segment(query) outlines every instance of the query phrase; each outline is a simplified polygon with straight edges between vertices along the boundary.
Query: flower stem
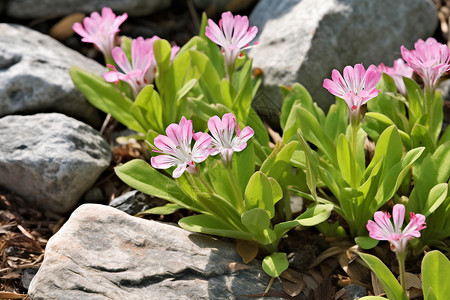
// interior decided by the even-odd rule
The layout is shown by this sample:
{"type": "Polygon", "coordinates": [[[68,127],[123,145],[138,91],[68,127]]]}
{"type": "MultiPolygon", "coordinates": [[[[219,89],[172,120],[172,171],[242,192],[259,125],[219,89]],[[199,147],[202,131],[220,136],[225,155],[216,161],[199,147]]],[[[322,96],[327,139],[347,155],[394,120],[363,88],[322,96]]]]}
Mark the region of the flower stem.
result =
{"type": "Polygon", "coordinates": [[[214,192],[211,186],[210,185],[204,178],[200,173],[198,177],[203,186],[205,187],[210,194],[214,194],[214,192]]]}
{"type": "Polygon", "coordinates": [[[424,111],[427,117],[426,125],[429,130],[431,129],[433,113],[432,111],[435,95],[435,93],[434,89],[426,88],[425,87],[424,102],[424,111]]]}
{"type": "Polygon", "coordinates": [[[405,256],[406,256],[404,251],[397,251],[396,254],[399,265],[400,281],[402,288],[405,294],[406,296],[407,294],[406,286],[405,271],[405,256]]]}
{"type": "Polygon", "coordinates": [[[235,197],[235,201],[236,209],[242,214],[244,211],[244,200],[242,196],[242,193],[239,186],[233,173],[232,174],[231,164],[227,164],[226,167],[227,171],[231,184],[232,190],[233,188],[233,193],[235,197]]]}
{"type": "Polygon", "coordinates": [[[358,177],[357,176],[358,171],[357,168],[358,168],[357,163],[357,133],[359,129],[359,124],[352,123],[351,126],[352,133],[351,138],[351,152],[352,158],[350,164],[351,162],[351,187],[355,189],[359,187],[358,177]]]}

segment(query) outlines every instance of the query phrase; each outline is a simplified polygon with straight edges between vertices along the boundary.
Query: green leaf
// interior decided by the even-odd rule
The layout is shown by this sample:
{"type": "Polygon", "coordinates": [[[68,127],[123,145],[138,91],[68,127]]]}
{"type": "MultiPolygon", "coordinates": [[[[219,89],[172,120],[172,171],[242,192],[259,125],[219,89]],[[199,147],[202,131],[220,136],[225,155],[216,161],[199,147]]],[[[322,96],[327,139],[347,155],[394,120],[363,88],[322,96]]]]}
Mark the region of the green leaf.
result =
{"type": "Polygon", "coordinates": [[[411,132],[412,147],[420,147],[422,146],[426,148],[427,152],[434,153],[436,147],[432,137],[430,133],[426,127],[420,124],[415,124],[411,132]]]}
{"type": "Polygon", "coordinates": [[[250,140],[247,145],[247,146],[243,151],[234,153],[233,158],[233,171],[239,185],[242,193],[245,189],[249,180],[255,171],[255,162],[254,143],[250,140]]]}
{"type": "Polygon", "coordinates": [[[248,183],[244,193],[244,198],[247,210],[250,210],[254,208],[259,208],[267,210],[271,219],[274,215],[274,205],[273,194],[270,180],[263,172],[258,171],[253,174],[248,183]]]}
{"type": "Polygon", "coordinates": [[[302,107],[297,104],[294,108],[297,113],[297,117],[300,124],[300,130],[304,138],[315,145],[322,151],[323,151],[333,165],[337,166],[337,158],[335,148],[333,143],[323,130],[322,127],[317,120],[309,111],[302,107]]]}
{"type": "Polygon", "coordinates": [[[211,215],[204,214],[198,215],[185,217],[181,219],[178,223],[180,226],[182,228],[189,231],[202,233],[220,236],[238,239],[247,240],[253,240],[253,235],[250,233],[236,230],[231,226],[218,217],[211,215]]]}
{"type": "Polygon", "coordinates": [[[358,299],[362,300],[386,300],[386,298],[378,296],[366,296],[358,299]]]}
{"type": "Polygon", "coordinates": [[[274,226],[274,230],[277,236],[281,237],[283,235],[291,229],[299,225],[304,226],[314,226],[323,222],[328,219],[333,209],[333,205],[329,204],[318,204],[310,207],[303,213],[295,219],[293,220],[279,223],[274,226]]]}
{"type": "Polygon", "coordinates": [[[241,82],[242,84],[236,95],[235,99],[233,101],[232,108],[235,113],[236,111],[236,116],[238,120],[242,122],[247,123],[248,116],[251,109],[251,105],[253,97],[253,89],[251,77],[251,61],[248,61],[245,66],[247,66],[248,70],[247,69],[245,73],[244,69],[241,74],[241,82]]]}
{"type": "Polygon", "coordinates": [[[280,116],[280,124],[283,131],[290,113],[294,105],[295,104],[299,104],[313,114],[317,119],[321,119],[320,118],[319,114],[316,114],[316,109],[313,102],[311,96],[304,86],[298,83],[294,83],[290,88],[289,92],[287,94],[284,98],[280,116]]]}
{"type": "Polygon", "coordinates": [[[118,121],[129,128],[137,132],[146,133],[147,129],[143,128],[130,112],[133,101],[124,95],[112,85],[96,74],[81,70],[80,68],[74,66],[71,67],[69,72],[74,84],[83,94],[89,101],[93,105],[104,112],[110,114],[118,121]]]}
{"type": "Polygon", "coordinates": [[[363,249],[371,249],[375,247],[378,243],[379,241],[370,237],[364,236],[359,236],[355,238],[355,242],[363,249]]]}
{"type": "Polygon", "coordinates": [[[199,83],[206,97],[206,101],[210,103],[219,103],[224,105],[231,108],[231,103],[226,103],[222,97],[221,88],[221,79],[218,74],[211,61],[206,55],[196,50],[190,50],[190,54],[192,61],[200,74],[199,83]]]}
{"type": "Polygon", "coordinates": [[[434,100],[432,103],[431,111],[432,117],[428,117],[430,118],[430,134],[433,140],[433,143],[437,141],[442,130],[443,116],[443,101],[441,93],[437,91],[436,90],[434,100]]]}
{"type": "Polygon", "coordinates": [[[402,154],[402,143],[398,131],[394,124],[383,131],[376,145],[374,155],[364,174],[364,180],[366,180],[374,167],[377,165],[380,160],[384,157],[383,170],[388,170],[394,165],[401,160],[402,154]]]}
{"type": "Polygon", "coordinates": [[[161,100],[158,93],[154,89],[154,85],[145,86],[137,96],[135,101],[131,107],[131,112],[140,123],[147,131],[151,129],[161,134],[164,134],[165,130],[162,118],[162,105],[161,100]]]}
{"type": "Polygon", "coordinates": [[[403,159],[386,171],[386,176],[383,177],[380,185],[374,200],[370,204],[371,212],[376,210],[389,200],[395,193],[414,162],[420,157],[425,148],[421,147],[410,150],[403,159]]]}
{"type": "Polygon", "coordinates": [[[270,185],[271,183],[272,192],[273,204],[275,205],[283,196],[283,191],[281,187],[277,181],[273,178],[269,177],[270,185]]]}
{"type": "Polygon", "coordinates": [[[284,272],[289,267],[289,263],[287,259],[286,253],[275,252],[268,256],[267,256],[263,259],[262,266],[263,270],[270,276],[275,278],[280,276],[282,272],[284,272]]]}
{"type": "Polygon", "coordinates": [[[411,122],[413,125],[422,115],[422,109],[421,100],[419,99],[423,98],[423,94],[422,90],[418,84],[413,80],[409,78],[405,77],[403,77],[403,81],[404,81],[407,92],[408,98],[408,106],[409,104],[408,110],[411,122]]]}
{"type": "Polygon", "coordinates": [[[317,191],[316,191],[319,172],[318,167],[318,160],[316,156],[315,155],[316,153],[310,150],[310,149],[299,130],[298,135],[302,146],[304,151],[306,162],[306,182],[309,189],[313,198],[317,198],[317,191]]]}
{"type": "Polygon", "coordinates": [[[276,240],[276,236],[271,228],[270,218],[267,211],[263,209],[259,208],[254,208],[242,214],[241,219],[242,224],[247,228],[249,232],[253,234],[256,239],[260,244],[265,245],[272,243],[276,240]]]}
{"type": "Polygon", "coordinates": [[[139,217],[152,214],[157,215],[168,215],[173,213],[184,207],[177,204],[171,203],[165,204],[167,205],[152,208],[138,213],[136,216],[139,217]]]}
{"type": "Polygon", "coordinates": [[[173,180],[157,171],[146,162],[139,159],[135,159],[115,168],[115,172],[120,179],[130,186],[146,194],[163,199],[192,210],[201,212],[202,210],[195,204],[193,199],[187,196],[173,180]]]}
{"type": "Polygon", "coordinates": [[[381,260],[374,256],[369,254],[363,253],[358,253],[363,260],[376,275],[378,278],[382,287],[386,293],[389,300],[408,300],[407,296],[404,293],[402,288],[399,283],[391,272],[381,260]]]}
{"type": "Polygon", "coordinates": [[[352,184],[352,172],[351,168],[353,157],[352,159],[352,154],[350,148],[350,146],[344,134],[341,134],[338,139],[336,150],[339,168],[341,172],[342,176],[346,182],[350,185],[352,184]]]}
{"type": "Polygon", "coordinates": [[[446,183],[442,183],[435,186],[430,190],[424,209],[421,213],[426,217],[427,217],[432,213],[443,203],[447,196],[448,190],[448,184],[446,183]]]}
{"type": "Polygon", "coordinates": [[[430,294],[433,293],[434,299],[447,299],[450,294],[450,261],[445,255],[438,251],[434,250],[427,253],[424,257],[422,261],[422,285],[424,297],[425,300],[431,300],[430,294]]]}
{"type": "MultiPolygon", "coordinates": [[[[375,129],[377,132],[381,133],[387,128],[390,126],[395,125],[393,121],[390,118],[383,114],[375,112],[369,112],[365,114],[366,121],[368,121],[371,119],[375,121],[376,122],[371,124],[371,129],[375,129]]],[[[404,144],[411,148],[411,139],[409,135],[403,131],[399,130],[399,133],[401,137],[404,144]]]]}
{"type": "Polygon", "coordinates": [[[254,110],[253,108],[250,108],[248,115],[246,124],[251,127],[254,131],[255,132],[254,137],[258,142],[260,145],[265,147],[269,145],[269,141],[270,141],[269,137],[268,132],[264,124],[258,115],[254,110]]]}
{"type": "Polygon", "coordinates": [[[347,105],[343,99],[336,97],[336,104],[331,105],[331,106],[326,117],[324,127],[327,134],[331,139],[335,144],[340,134],[345,134],[348,124],[348,109],[347,105]]]}

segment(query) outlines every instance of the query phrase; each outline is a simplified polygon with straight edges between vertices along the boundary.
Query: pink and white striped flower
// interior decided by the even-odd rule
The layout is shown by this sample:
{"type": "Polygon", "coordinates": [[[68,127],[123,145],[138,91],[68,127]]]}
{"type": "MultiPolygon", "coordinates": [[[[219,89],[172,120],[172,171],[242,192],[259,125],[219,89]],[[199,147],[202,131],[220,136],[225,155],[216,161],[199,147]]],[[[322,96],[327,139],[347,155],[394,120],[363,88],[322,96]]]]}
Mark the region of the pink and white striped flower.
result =
{"type": "Polygon", "coordinates": [[[356,64],[354,68],[350,66],[346,66],[343,71],[344,77],[335,68],[332,72],[332,80],[328,79],[328,78],[324,80],[323,85],[330,93],[343,99],[347,104],[350,110],[353,111],[359,112],[360,107],[368,101],[378,95],[379,90],[376,89],[376,86],[382,76],[374,65],[370,65],[366,71],[362,64],[356,64]]]}
{"type": "Polygon", "coordinates": [[[224,12],[218,26],[210,19],[208,21],[208,25],[205,29],[205,35],[212,41],[221,47],[225,57],[225,62],[227,66],[233,66],[237,57],[242,50],[249,48],[249,44],[255,37],[258,31],[257,27],[253,26],[249,27],[249,21],[247,17],[238,15],[233,16],[231,12],[224,12]]]}
{"type": "Polygon", "coordinates": [[[399,58],[393,62],[393,67],[389,67],[385,66],[382,62],[378,67],[378,71],[381,73],[385,73],[389,75],[394,81],[397,88],[400,93],[404,95],[406,94],[406,88],[403,79],[403,77],[410,78],[412,78],[413,72],[414,72],[412,68],[411,68],[406,64],[402,58],[399,58]]]}
{"type": "MultiPolygon", "coordinates": [[[[115,66],[108,64],[107,66],[112,70],[103,75],[104,79],[109,82],[114,82],[118,83],[119,80],[126,82],[130,87],[135,98],[141,90],[147,85],[153,82],[156,72],[156,64],[153,52],[153,43],[160,38],[156,36],[153,37],[146,39],[139,37],[132,41],[131,50],[132,63],[130,63],[124,51],[119,47],[115,47],[112,51],[112,56],[120,70],[117,70],[115,66]]],[[[171,59],[178,52],[179,47],[175,45],[172,49],[171,59]]]]}
{"type": "Polygon", "coordinates": [[[246,148],[247,144],[246,142],[255,134],[251,127],[247,126],[241,131],[240,126],[236,124],[235,116],[231,113],[223,114],[222,120],[217,116],[211,117],[208,122],[208,128],[213,137],[211,140],[211,146],[210,155],[214,156],[220,152],[223,161],[230,162],[234,152],[239,152],[246,148]]]}
{"type": "Polygon", "coordinates": [[[403,58],[410,67],[423,79],[425,87],[426,88],[434,90],[439,80],[443,74],[450,70],[450,59],[448,46],[438,42],[433,38],[429,38],[425,41],[419,39],[415,44],[415,50],[408,50],[403,46],[401,46],[401,53],[403,58]]]}
{"type": "Polygon", "coordinates": [[[82,42],[92,43],[102,52],[106,59],[111,57],[112,48],[117,45],[116,40],[117,33],[120,31],[119,26],[127,19],[128,15],[125,12],[123,15],[116,17],[111,8],[107,7],[103,7],[101,16],[98,12],[91,13],[90,17],[84,18],[83,25],[78,22],[74,23],[72,27],[74,31],[82,37],[82,42]]]}
{"type": "Polygon", "coordinates": [[[425,220],[425,216],[411,212],[410,213],[410,221],[406,227],[402,230],[405,213],[405,207],[401,204],[396,204],[393,209],[393,225],[390,219],[390,215],[391,214],[379,211],[375,212],[374,217],[375,222],[371,220],[369,220],[366,226],[369,232],[369,236],[374,239],[381,240],[385,240],[390,242],[393,251],[400,252],[405,252],[408,241],[415,237],[420,237],[420,230],[426,228],[425,220]]]}
{"type": "Polygon", "coordinates": [[[151,165],[155,168],[162,169],[166,169],[176,165],[177,167],[173,172],[173,177],[176,178],[180,177],[185,171],[196,174],[197,170],[195,163],[202,163],[209,155],[209,147],[211,142],[211,138],[208,134],[200,132],[196,133],[197,140],[191,150],[191,144],[193,133],[192,121],[182,117],[179,124],[174,123],[169,125],[166,130],[166,136],[162,135],[157,136],[154,140],[155,149],[152,151],[164,154],[151,158],[151,165]]]}

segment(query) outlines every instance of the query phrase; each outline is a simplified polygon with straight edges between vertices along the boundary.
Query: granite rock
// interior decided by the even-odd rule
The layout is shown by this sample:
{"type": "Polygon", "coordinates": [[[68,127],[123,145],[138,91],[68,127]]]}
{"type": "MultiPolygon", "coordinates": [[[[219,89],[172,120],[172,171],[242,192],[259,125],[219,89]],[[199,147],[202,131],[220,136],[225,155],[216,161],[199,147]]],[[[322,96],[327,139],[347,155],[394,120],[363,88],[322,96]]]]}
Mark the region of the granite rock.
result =
{"type": "MultiPolygon", "coordinates": [[[[244,265],[235,250],[235,245],[212,237],[188,232],[174,225],[137,218],[111,207],[95,204],[84,204],[74,211],[67,223],[48,241],[44,260],[38,272],[32,281],[28,292],[33,300],[48,299],[168,299],[184,300],[201,299],[246,299],[239,296],[262,294],[270,279],[262,270],[258,261],[254,261],[248,265],[244,265]]],[[[281,290],[280,282],[275,281],[271,291],[281,290]]],[[[266,299],[283,299],[268,296],[266,299]]]]}
{"type": "Polygon", "coordinates": [[[11,17],[24,19],[46,17],[50,16],[55,17],[59,17],[78,12],[89,14],[94,11],[99,11],[106,6],[112,8],[116,14],[125,12],[130,16],[142,16],[149,15],[155,12],[166,8],[171,5],[171,0],[107,0],[88,0],[84,1],[72,0],[42,0],[38,1],[32,0],[16,0],[12,1],[8,1],[5,10],[7,15],[11,17]]]}
{"type": "Polygon", "coordinates": [[[0,185],[29,201],[33,202],[54,213],[65,213],[71,211],[85,192],[92,186],[103,171],[109,166],[111,158],[111,152],[108,144],[98,132],[82,122],[58,113],[51,113],[26,116],[13,115],[0,118],[0,185]]]}
{"type": "Polygon", "coordinates": [[[96,62],[65,46],[59,42],[48,36],[22,26],[3,23],[0,27],[0,83],[0,117],[13,114],[32,114],[44,112],[59,112],[78,119],[96,127],[101,125],[102,120],[100,112],[87,101],[84,97],[75,87],[69,75],[69,70],[72,64],[83,69],[100,75],[104,73],[106,69],[96,62]]]}
{"type": "Polygon", "coordinates": [[[341,73],[345,66],[363,63],[366,68],[371,64],[377,65],[382,62],[388,65],[392,65],[393,60],[400,57],[400,46],[403,45],[410,50],[417,39],[432,36],[437,25],[437,13],[432,2],[428,0],[399,0],[395,1],[385,0],[374,1],[370,0],[296,0],[282,1],[260,0],[250,16],[250,25],[259,27],[257,39],[260,43],[251,49],[250,55],[254,60],[254,66],[262,69],[264,73],[263,84],[255,100],[254,107],[267,118],[275,118],[281,106],[281,93],[278,88],[279,85],[291,85],[296,82],[303,83],[320,107],[327,108],[335,98],[322,87],[324,78],[330,78],[332,69],[338,69],[341,73]]]}

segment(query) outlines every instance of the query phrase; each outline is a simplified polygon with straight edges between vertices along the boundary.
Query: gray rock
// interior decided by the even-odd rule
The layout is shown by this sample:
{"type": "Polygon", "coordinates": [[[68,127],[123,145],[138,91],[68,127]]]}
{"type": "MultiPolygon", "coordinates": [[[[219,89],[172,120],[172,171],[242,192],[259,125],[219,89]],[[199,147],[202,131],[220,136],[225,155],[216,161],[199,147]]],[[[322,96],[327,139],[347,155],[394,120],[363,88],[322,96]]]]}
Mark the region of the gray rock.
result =
{"type": "Polygon", "coordinates": [[[12,1],[8,1],[6,7],[6,14],[11,17],[24,19],[46,17],[50,16],[55,17],[59,17],[78,12],[89,14],[94,11],[101,11],[102,8],[106,6],[112,8],[116,14],[121,14],[125,12],[130,16],[144,16],[166,8],[170,6],[172,0],[129,0],[125,1],[121,0],[89,0],[85,1],[71,0],[43,0],[39,1],[31,0],[16,0],[12,1]]]}
{"type": "Polygon", "coordinates": [[[246,9],[257,0],[193,0],[194,5],[198,8],[203,10],[207,10],[208,12],[212,12],[229,11],[234,12],[246,9]]]}
{"type": "Polygon", "coordinates": [[[410,50],[417,38],[425,38],[432,35],[437,25],[437,14],[431,0],[377,0],[290,0],[282,1],[260,0],[250,16],[250,24],[259,27],[258,45],[252,48],[250,55],[254,60],[254,66],[262,69],[264,73],[263,89],[259,92],[255,100],[256,109],[271,118],[276,118],[277,112],[281,106],[281,94],[277,85],[291,85],[296,82],[302,83],[312,95],[314,100],[322,107],[327,108],[335,98],[322,87],[324,78],[330,78],[332,69],[338,69],[341,73],[345,66],[363,63],[366,68],[371,64],[378,64],[383,62],[387,65],[392,65],[393,59],[400,57],[400,46],[404,45],[410,50]]]}
{"type": "Polygon", "coordinates": [[[135,215],[141,212],[149,209],[154,207],[166,205],[167,201],[160,199],[154,198],[151,196],[135,190],[126,193],[112,200],[108,205],[125,212],[131,215],[135,215]]]}
{"type": "Polygon", "coordinates": [[[16,193],[29,201],[34,202],[55,213],[66,213],[73,209],[83,194],[91,187],[102,172],[110,165],[111,153],[109,146],[99,133],[86,124],[61,114],[52,113],[50,114],[38,114],[30,116],[7,116],[0,119],[0,186],[16,193]]]}
{"type": "Polygon", "coordinates": [[[0,117],[12,114],[33,114],[43,112],[60,112],[88,123],[94,126],[100,126],[102,121],[100,112],[89,103],[73,84],[69,75],[69,69],[73,64],[85,70],[101,75],[107,70],[96,62],[83,56],[79,53],[66,47],[62,44],[48,36],[22,26],[9,24],[0,24],[0,83],[0,117]]]}
{"type": "MultiPolygon", "coordinates": [[[[72,215],[68,221],[49,241],[46,248],[44,261],[30,285],[29,292],[32,299],[151,299],[245,299],[239,295],[251,295],[263,293],[270,278],[260,269],[260,262],[255,261],[247,265],[243,265],[234,245],[208,236],[190,233],[172,225],[133,217],[113,208],[96,204],[86,204],[79,207],[72,215]]],[[[280,283],[276,280],[271,291],[281,291],[280,283]]],[[[282,299],[273,297],[263,299],[282,299]]]]}
{"type": "Polygon", "coordinates": [[[22,284],[25,289],[28,289],[30,284],[32,280],[36,274],[38,270],[37,268],[27,268],[29,269],[24,269],[22,272],[22,284]]]}
{"type": "Polygon", "coordinates": [[[357,284],[351,284],[343,288],[346,290],[347,294],[351,300],[356,300],[361,298],[367,295],[367,288],[361,285],[357,284]]]}

